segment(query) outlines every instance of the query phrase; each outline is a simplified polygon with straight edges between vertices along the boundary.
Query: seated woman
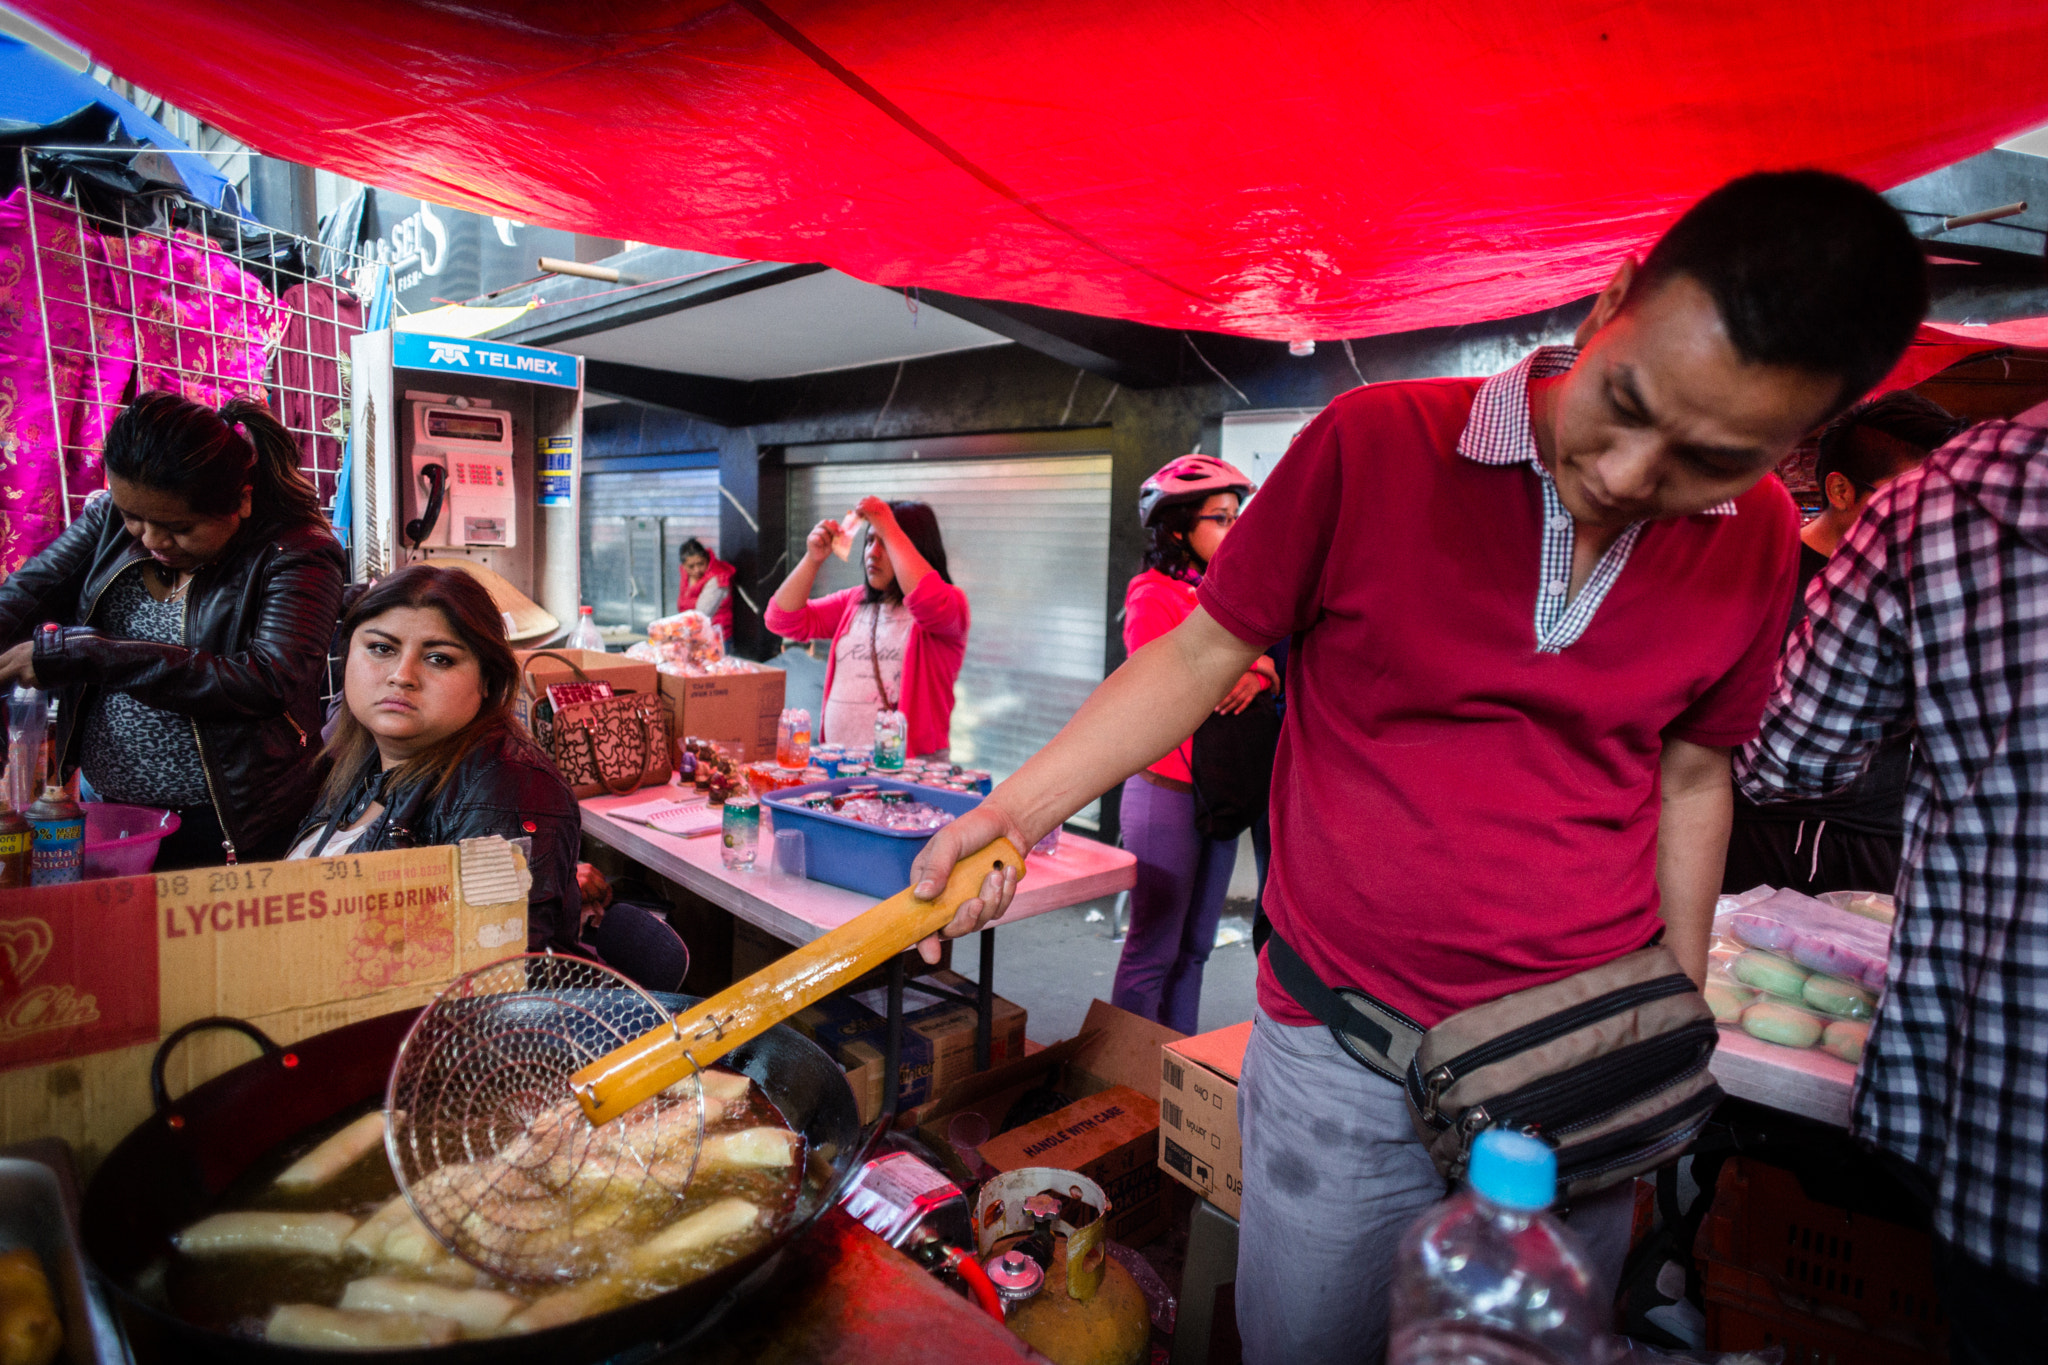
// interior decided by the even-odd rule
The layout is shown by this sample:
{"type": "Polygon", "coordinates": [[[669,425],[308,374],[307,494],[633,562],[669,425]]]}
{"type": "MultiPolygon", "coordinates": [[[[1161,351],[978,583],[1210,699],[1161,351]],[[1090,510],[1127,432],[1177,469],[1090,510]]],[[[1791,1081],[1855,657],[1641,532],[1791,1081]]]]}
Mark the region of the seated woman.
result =
{"type": "Polygon", "coordinates": [[[300,829],[289,856],[299,858],[449,844],[493,834],[527,842],[530,873],[528,949],[577,953],[582,916],[577,870],[581,823],[576,799],[547,756],[531,742],[512,714],[519,670],[496,606],[478,580],[460,570],[413,564],[384,578],[359,597],[343,622],[345,704],[326,750],[331,766],[314,812],[300,829]]]}
{"type": "Polygon", "coordinates": [[[166,870],[279,858],[314,796],[325,663],[348,569],[289,434],[259,401],[238,399],[216,411],[171,393],[152,392],[135,399],[112,423],[103,447],[109,492],[91,499],[69,529],[0,585],[0,691],[18,684],[56,689],[61,696],[56,752],[64,774],[80,766],[99,799],[176,811],[181,826],[159,849],[156,868],[166,870]]]}
{"type": "Polygon", "coordinates": [[[945,756],[949,750],[955,683],[964,660],[970,621],[967,597],[951,580],[936,514],[925,502],[887,502],[870,495],[856,509],[869,525],[863,552],[864,583],[810,602],[809,594],[839,524],[824,520],[808,534],[805,556],[778,588],[765,613],[766,628],[790,640],[831,639],[819,742],[864,746],[873,743],[875,715],[884,710],[901,710],[908,727],[908,757],[945,756]]]}

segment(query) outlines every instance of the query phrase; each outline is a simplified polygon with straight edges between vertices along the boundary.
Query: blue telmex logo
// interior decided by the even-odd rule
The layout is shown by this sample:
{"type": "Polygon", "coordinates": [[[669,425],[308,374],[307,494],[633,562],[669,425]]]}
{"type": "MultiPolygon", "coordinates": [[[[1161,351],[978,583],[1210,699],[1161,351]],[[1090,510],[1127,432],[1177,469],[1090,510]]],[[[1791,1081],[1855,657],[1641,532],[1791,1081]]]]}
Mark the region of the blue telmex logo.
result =
{"type": "Polygon", "coordinates": [[[569,388],[577,386],[576,356],[505,343],[435,337],[417,333],[399,332],[394,335],[393,363],[396,367],[483,374],[569,388]]]}

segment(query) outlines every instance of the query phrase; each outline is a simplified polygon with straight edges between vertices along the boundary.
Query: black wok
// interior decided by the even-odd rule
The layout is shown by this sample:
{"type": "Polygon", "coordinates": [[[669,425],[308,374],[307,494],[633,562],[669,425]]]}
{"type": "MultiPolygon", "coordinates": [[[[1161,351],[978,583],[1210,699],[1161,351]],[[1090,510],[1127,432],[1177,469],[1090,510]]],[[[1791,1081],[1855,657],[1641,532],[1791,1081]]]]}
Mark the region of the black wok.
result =
{"type": "MultiPolygon", "coordinates": [[[[402,1011],[330,1031],[281,1049],[240,1020],[203,1020],[171,1035],[159,1050],[151,1078],[158,1111],[116,1146],[90,1182],[82,1212],[84,1248],[115,1296],[139,1359],[145,1361],[334,1362],[338,1353],[283,1346],[233,1336],[188,1322],[135,1289],[144,1270],[171,1252],[172,1234],[209,1213],[220,1196],[252,1162],[297,1135],[382,1095],[396,1054],[418,1011],[402,1011]],[[201,1027],[234,1027],[257,1039],[265,1054],[170,1102],[162,1085],[162,1064],[167,1053],[186,1033],[201,1027]]],[[[728,1054],[720,1064],[750,1076],[817,1155],[787,1226],[769,1245],[723,1269],[683,1288],[555,1329],[433,1348],[369,1353],[378,1362],[464,1365],[468,1362],[592,1362],[644,1343],[676,1344],[713,1321],[734,1301],[768,1283],[786,1247],[834,1202],[866,1148],[855,1101],[841,1068],[812,1041],[783,1024],[728,1054]]],[[[697,1002],[691,996],[657,995],[664,1006],[677,1011],[697,1002]]]]}

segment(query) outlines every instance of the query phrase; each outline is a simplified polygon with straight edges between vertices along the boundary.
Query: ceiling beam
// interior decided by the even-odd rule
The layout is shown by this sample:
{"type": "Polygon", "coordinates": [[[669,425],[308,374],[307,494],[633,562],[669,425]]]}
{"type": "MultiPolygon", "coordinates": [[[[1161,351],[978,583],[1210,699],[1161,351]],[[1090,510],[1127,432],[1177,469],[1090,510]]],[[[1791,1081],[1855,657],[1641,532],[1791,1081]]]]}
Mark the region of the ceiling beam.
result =
{"type": "Polygon", "coordinates": [[[1178,332],[1117,319],[1096,317],[1026,304],[972,298],[919,287],[914,300],[989,330],[1055,359],[1134,389],[1165,387],[1183,381],[1183,338],[1178,332]]]}
{"type": "Polygon", "coordinates": [[[743,381],[622,364],[615,362],[585,359],[585,389],[611,397],[673,409],[727,427],[744,426],[749,421],[755,385],[743,381]]]}
{"type": "Polygon", "coordinates": [[[583,282],[575,295],[554,300],[541,293],[544,306],[525,319],[492,333],[492,339],[537,346],[552,346],[738,296],[823,272],[827,267],[821,264],[749,261],[716,267],[670,284],[640,288],[583,282]]]}

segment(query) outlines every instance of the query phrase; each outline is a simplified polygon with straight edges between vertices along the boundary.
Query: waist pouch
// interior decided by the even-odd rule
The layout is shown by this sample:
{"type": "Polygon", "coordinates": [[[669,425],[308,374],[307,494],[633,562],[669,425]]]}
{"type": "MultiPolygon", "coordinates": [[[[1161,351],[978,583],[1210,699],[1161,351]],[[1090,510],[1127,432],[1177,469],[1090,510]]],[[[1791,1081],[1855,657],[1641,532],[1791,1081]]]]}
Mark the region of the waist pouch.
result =
{"type": "Polygon", "coordinates": [[[1463,1178],[1475,1135],[1492,1127],[1523,1132],[1547,1142],[1557,1153],[1559,1193],[1570,1201],[1676,1159],[1688,1147],[1724,1094],[1707,1069],[1718,1037],[1711,1010],[1668,948],[1656,944],[1556,982],[1523,990],[1459,1012],[1426,1030],[1398,1010],[1353,987],[1329,988],[1261,916],[1266,958],[1279,982],[1305,1010],[1330,1027],[1337,1042],[1356,1061],[1403,1086],[1413,1127],[1440,1173],[1453,1182],[1463,1178]]]}

